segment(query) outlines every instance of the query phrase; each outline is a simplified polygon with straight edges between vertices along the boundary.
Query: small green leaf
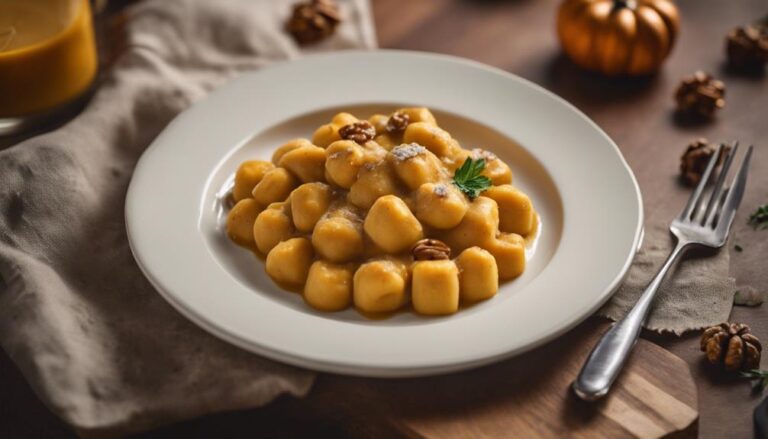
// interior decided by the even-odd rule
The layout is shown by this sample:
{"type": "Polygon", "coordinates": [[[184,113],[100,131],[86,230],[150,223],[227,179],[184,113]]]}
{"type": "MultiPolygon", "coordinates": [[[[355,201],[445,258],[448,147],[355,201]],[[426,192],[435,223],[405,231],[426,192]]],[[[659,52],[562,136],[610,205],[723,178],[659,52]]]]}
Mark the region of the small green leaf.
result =
{"type": "Polygon", "coordinates": [[[768,371],[755,369],[751,369],[753,370],[743,371],[739,373],[741,377],[751,380],[755,381],[752,386],[753,392],[758,393],[762,392],[764,388],[768,387],[768,371]]]}
{"type": "Polygon", "coordinates": [[[749,222],[753,227],[755,229],[764,229],[768,228],[768,204],[758,207],[756,211],[751,214],[749,218],[749,222]]]}
{"type": "Polygon", "coordinates": [[[486,163],[484,159],[474,160],[468,157],[463,164],[455,172],[453,182],[457,187],[471,199],[478,197],[482,192],[492,186],[492,181],[486,176],[480,175],[485,168],[486,163]]]}
{"type": "Polygon", "coordinates": [[[743,248],[739,245],[738,244],[734,246],[734,249],[738,252],[742,252],[743,250],[743,248]]]}

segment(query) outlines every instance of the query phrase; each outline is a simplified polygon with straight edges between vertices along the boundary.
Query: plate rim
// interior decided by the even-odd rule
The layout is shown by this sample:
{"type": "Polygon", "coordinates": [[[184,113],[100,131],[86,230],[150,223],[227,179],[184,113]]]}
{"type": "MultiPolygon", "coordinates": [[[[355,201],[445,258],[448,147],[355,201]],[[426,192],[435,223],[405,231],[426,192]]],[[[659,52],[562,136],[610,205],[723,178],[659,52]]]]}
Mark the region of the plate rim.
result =
{"type": "MultiPolygon", "coordinates": [[[[340,52],[310,54],[297,59],[278,62],[254,71],[246,72],[218,87],[200,101],[178,114],[153,141],[142,154],[137,162],[127,191],[124,212],[128,241],[135,260],[141,271],[161,296],[175,309],[206,331],[228,342],[246,350],[282,362],[319,371],[371,377],[413,377],[448,373],[486,365],[529,351],[558,337],[585,320],[610,299],[626,277],[642,240],[644,215],[642,196],[636,177],[617,145],[610,136],[580,110],[560,96],[533,82],[505,70],[469,59],[443,54],[404,50],[380,49],[375,51],[365,50],[347,50],[340,52]],[[160,146],[165,135],[175,126],[181,123],[190,110],[225,90],[235,88],[235,84],[263,72],[318,58],[368,56],[380,54],[445,61],[496,74],[521,84],[547,96],[567,108],[600,135],[613,149],[632,185],[637,206],[637,216],[631,253],[626,256],[620,271],[602,292],[594,305],[586,312],[537,340],[492,356],[439,365],[418,365],[373,367],[359,364],[347,364],[331,361],[312,359],[274,349],[243,338],[220,327],[189,307],[175,295],[165,290],[139,256],[141,250],[137,249],[131,219],[132,207],[136,201],[135,177],[152,152],[160,146]]],[[[242,145],[231,145],[230,152],[242,145]]]]}

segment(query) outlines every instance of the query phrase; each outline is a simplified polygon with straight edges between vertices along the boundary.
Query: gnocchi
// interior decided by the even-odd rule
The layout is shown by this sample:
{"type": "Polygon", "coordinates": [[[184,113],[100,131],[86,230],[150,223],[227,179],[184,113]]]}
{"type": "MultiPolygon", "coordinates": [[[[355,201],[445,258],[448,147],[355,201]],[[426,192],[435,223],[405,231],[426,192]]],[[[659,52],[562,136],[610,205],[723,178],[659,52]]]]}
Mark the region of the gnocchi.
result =
{"type": "Polygon", "coordinates": [[[330,216],[319,221],[312,235],[312,243],[320,256],[332,262],[346,262],[351,261],[359,257],[364,252],[364,242],[362,226],[358,221],[342,216],[330,216]]]}
{"type": "Polygon", "coordinates": [[[266,173],[262,179],[255,186],[252,191],[252,196],[255,201],[263,206],[267,206],[274,202],[280,202],[285,200],[291,192],[294,189],[299,185],[299,181],[289,172],[285,168],[278,167],[266,173]]]}
{"type": "Polygon", "coordinates": [[[536,218],[530,198],[524,193],[510,185],[506,184],[489,188],[484,195],[494,200],[498,204],[500,221],[499,228],[503,232],[515,233],[521,235],[527,235],[532,232],[536,224],[536,218]]]}
{"type": "Polygon", "coordinates": [[[391,254],[397,254],[410,248],[419,240],[423,238],[423,229],[420,223],[411,212],[409,208],[403,200],[393,195],[387,195],[378,198],[369,211],[364,223],[364,229],[368,236],[379,246],[391,254]]]}
{"type": "Polygon", "coordinates": [[[227,232],[230,239],[243,246],[250,246],[254,243],[253,224],[260,212],[259,204],[254,200],[250,198],[239,201],[230,212],[227,219],[227,232]]]}
{"type": "Polygon", "coordinates": [[[300,186],[292,192],[290,197],[292,218],[296,229],[302,232],[311,232],[319,220],[326,212],[332,200],[332,189],[326,184],[318,182],[306,183],[300,186]]]}
{"type": "Polygon", "coordinates": [[[252,226],[252,232],[254,241],[257,248],[261,253],[266,255],[279,243],[293,237],[295,231],[293,225],[292,221],[287,212],[287,202],[278,202],[271,205],[257,216],[252,226]]]}
{"type": "Polygon", "coordinates": [[[311,306],[322,311],[339,311],[349,307],[352,301],[352,295],[353,267],[346,265],[339,265],[320,260],[316,260],[311,266],[309,270],[307,279],[303,294],[305,301],[311,306]]]}
{"type": "Polygon", "coordinates": [[[235,174],[234,185],[232,193],[234,201],[240,201],[247,198],[251,198],[251,194],[254,188],[263,178],[266,173],[274,169],[274,165],[269,162],[258,160],[250,160],[242,163],[235,174]]]}
{"type": "Polygon", "coordinates": [[[226,234],[235,243],[266,255],[265,271],[279,286],[300,292],[307,305],[321,312],[337,312],[353,307],[365,314],[391,313],[406,308],[423,315],[448,315],[459,311],[461,303],[472,303],[492,298],[499,292],[499,283],[513,279],[525,271],[527,240],[537,234],[538,216],[530,198],[512,184],[512,172],[507,163],[489,151],[480,148],[466,149],[439,124],[429,108],[409,107],[360,119],[348,112],[338,113],[307,138],[292,139],[276,148],[270,161],[248,160],[240,164],[235,173],[231,197],[235,204],[227,215],[226,234]],[[474,165],[482,164],[472,170],[482,185],[469,190],[459,177],[461,171],[474,165]]]}
{"type": "Polygon", "coordinates": [[[458,310],[459,302],[459,284],[458,269],[453,260],[435,260],[431,261],[416,261],[413,266],[412,297],[413,307],[416,312],[426,315],[441,315],[454,313],[458,310]]]}
{"type": "Polygon", "coordinates": [[[265,266],[267,274],[277,283],[291,287],[300,287],[304,285],[307,278],[310,267],[313,261],[313,248],[311,242],[307,239],[302,237],[298,237],[283,241],[278,244],[268,253],[265,266]]]}
{"type": "Polygon", "coordinates": [[[487,299],[497,294],[499,277],[496,261],[492,254],[485,250],[479,247],[470,247],[462,252],[456,260],[456,264],[459,270],[459,289],[460,299],[465,302],[475,302],[487,299]]]}
{"type": "Polygon", "coordinates": [[[405,264],[395,260],[374,260],[360,266],[354,276],[354,303],[357,308],[367,313],[382,313],[396,311],[405,303],[408,274],[405,264]]]}

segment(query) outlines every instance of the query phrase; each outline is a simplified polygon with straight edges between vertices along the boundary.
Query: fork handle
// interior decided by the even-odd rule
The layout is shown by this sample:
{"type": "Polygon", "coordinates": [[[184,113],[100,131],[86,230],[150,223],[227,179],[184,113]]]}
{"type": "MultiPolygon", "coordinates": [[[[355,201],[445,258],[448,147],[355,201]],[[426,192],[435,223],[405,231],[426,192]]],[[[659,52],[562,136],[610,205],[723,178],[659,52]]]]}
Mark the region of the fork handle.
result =
{"type": "Polygon", "coordinates": [[[678,241],[675,247],[651,282],[646,288],[638,301],[629,313],[622,319],[614,324],[602,337],[591,352],[573,385],[574,392],[582,399],[590,401],[598,399],[606,395],[622,368],[636,342],[656,293],[669,270],[678,258],[687,249],[688,243],[683,241],[678,241]]]}

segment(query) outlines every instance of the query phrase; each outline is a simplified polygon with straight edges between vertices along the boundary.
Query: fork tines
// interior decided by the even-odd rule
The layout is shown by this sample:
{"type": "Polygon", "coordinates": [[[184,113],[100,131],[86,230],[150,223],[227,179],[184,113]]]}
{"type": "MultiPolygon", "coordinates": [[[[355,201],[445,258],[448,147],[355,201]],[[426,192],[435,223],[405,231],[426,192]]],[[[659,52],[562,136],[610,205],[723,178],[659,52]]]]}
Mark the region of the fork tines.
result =
{"type": "Polygon", "coordinates": [[[720,144],[710,159],[699,183],[692,194],[686,206],[680,215],[679,220],[688,222],[697,223],[702,226],[713,228],[723,226],[727,232],[736,210],[742,198],[747,175],[747,170],[753,149],[753,145],[749,146],[736,174],[729,186],[725,188],[725,181],[731,166],[738,151],[738,140],[730,146],[720,144]],[[704,202],[704,192],[715,179],[708,201],[704,202]],[[715,169],[720,160],[724,162],[719,172],[715,173],[715,169]]]}

